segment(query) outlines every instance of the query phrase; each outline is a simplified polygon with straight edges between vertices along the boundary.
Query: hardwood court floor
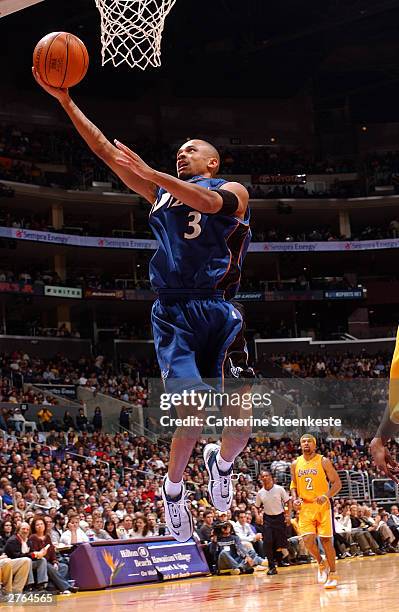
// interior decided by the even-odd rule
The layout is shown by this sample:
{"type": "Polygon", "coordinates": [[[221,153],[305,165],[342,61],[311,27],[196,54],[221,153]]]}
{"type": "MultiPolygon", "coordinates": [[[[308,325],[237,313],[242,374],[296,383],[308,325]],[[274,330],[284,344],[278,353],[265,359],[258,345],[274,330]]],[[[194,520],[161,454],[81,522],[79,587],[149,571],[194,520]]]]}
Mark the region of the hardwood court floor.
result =
{"type": "MultiPolygon", "coordinates": [[[[399,611],[399,555],[392,554],[381,557],[348,559],[338,563],[339,587],[334,590],[326,590],[316,583],[316,564],[279,569],[279,575],[270,577],[263,573],[245,576],[224,576],[171,581],[151,586],[128,587],[94,592],[83,592],[67,597],[63,596],[57,597],[57,609],[63,612],[72,609],[76,612],[122,612],[130,610],[136,612],[175,612],[180,611],[203,612],[264,612],[268,610],[290,612],[307,612],[311,611],[340,612],[357,610],[379,612],[383,610],[399,611]]],[[[39,606],[43,612],[54,612],[54,606],[39,606]]]]}

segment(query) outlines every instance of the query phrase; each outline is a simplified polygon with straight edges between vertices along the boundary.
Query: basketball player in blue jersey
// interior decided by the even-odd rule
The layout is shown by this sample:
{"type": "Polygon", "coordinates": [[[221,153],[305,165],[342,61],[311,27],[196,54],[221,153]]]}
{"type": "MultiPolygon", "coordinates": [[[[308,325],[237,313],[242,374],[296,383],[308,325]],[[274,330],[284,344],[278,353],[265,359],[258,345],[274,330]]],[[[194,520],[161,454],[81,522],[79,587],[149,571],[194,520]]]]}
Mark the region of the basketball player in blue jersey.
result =
{"type": "MultiPolygon", "coordinates": [[[[109,166],[127,186],[147,200],[151,206],[149,221],[158,242],[158,248],[150,263],[150,280],[158,296],[152,310],[152,324],[156,352],[166,390],[176,392],[210,389],[203,381],[204,377],[222,380],[226,358],[231,362],[237,349],[244,358],[241,367],[231,367],[234,376],[253,376],[251,369],[247,367],[245,343],[242,336],[243,319],[241,313],[231,302],[239,286],[242,264],[250,239],[248,193],[244,185],[215,178],[220,164],[219,154],[211,144],[201,140],[191,140],[183,144],[177,153],[177,178],[152,169],[133,151],[115,140],[115,147],[86,117],[71,99],[68,90],[53,88],[45,84],[33,69],[34,76],[41,87],[58,100],[91,150],[109,166]]],[[[167,527],[178,541],[187,541],[193,532],[193,520],[186,501],[183,474],[202,429],[201,427],[177,428],[172,442],[168,470],[162,489],[167,527]]],[[[204,450],[204,459],[209,478],[208,489],[212,504],[220,511],[227,511],[232,501],[232,468],[234,460],[246,445],[250,433],[247,427],[230,435],[223,431],[221,447],[209,443],[204,450]]],[[[187,407],[179,412],[179,416],[187,416],[187,407]]]]}

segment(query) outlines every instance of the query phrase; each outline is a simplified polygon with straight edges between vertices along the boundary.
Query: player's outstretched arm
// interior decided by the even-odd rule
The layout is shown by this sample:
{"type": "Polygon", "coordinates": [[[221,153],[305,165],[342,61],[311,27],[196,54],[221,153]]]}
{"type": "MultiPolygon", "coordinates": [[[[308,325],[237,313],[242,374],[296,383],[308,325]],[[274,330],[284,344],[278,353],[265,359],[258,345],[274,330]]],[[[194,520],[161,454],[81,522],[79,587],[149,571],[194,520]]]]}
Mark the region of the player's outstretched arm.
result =
{"type": "MultiPolygon", "coordinates": [[[[118,141],[114,141],[120,152],[117,162],[123,167],[131,169],[134,173],[151,182],[163,188],[178,200],[198,211],[209,214],[214,214],[220,211],[223,205],[223,199],[218,193],[195,184],[184,181],[165,173],[159,172],[152,168],[147,164],[133,151],[118,141]]],[[[241,184],[234,182],[230,182],[223,185],[221,189],[232,192],[237,196],[238,202],[238,207],[234,215],[238,217],[243,218],[248,205],[249,195],[247,189],[241,184]]]]}
{"type": "Polygon", "coordinates": [[[376,435],[370,443],[370,451],[375,464],[386,476],[399,483],[399,465],[389,451],[386,445],[389,439],[398,437],[399,433],[399,380],[397,374],[397,369],[396,348],[391,367],[391,374],[389,382],[389,396],[385,411],[376,435]]]}
{"type": "MultiPolygon", "coordinates": [[[[322,461],[322,465],[326,473],[328,479],[330,483],[330,490],[320,497],[324,498],[323,502],[334,497],[342,488],[342,483],[340,477],[335,468],[329,459],[323,457],[322,461]]],[[[319,500],[319,498],[316,499],[319,500]]]]}
{"type": "Polygon", "coordinates": [[[58,100],[61,105],[70,118],[75,127],[92,151],[113,170],[118,177],[123,181],[126,186],[153,204],[156,197],[156,185],[134,173],[131,168],[124,167],[117,163],[116,159],[120,154],[118,150],[105,136],[84,114],[73,101],[70,96],[68,89],[62,88],[55,88],[48,85],[42,80],[36,70],[32,67],[32,72],[34,77],[37,82],[45,91],[58,100]]]}

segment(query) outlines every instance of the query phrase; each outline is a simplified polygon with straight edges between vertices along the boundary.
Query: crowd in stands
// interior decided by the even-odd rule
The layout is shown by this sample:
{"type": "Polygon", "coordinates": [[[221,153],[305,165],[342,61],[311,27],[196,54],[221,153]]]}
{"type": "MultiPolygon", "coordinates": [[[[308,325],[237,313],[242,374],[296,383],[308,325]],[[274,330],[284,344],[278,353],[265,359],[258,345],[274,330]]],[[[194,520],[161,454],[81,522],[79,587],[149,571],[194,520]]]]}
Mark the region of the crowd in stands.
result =
{"type": "MultiPolygon", "coordinates": [[[[160,489],[169,458],[169,441],[153,443],[142,437],[133,437],[126,432],[114,435],[103,433],[100,428],[92,433],[70,429],[66,432],[11,434],[0,437],[0,495],[1,503],[0,548],[11,558],[17,558],[15,533],[27,544],[25,555],[32,559],[31,552],[43,550],[45,544],[50,545],[42,557],[45,561],[36,573],[36,590],[46,586],[60,592],[72,592],[68,567],[68,553],[79,543],[100,540],[143,538],[167,534],[160,489]]],[[[261,485],[257,476],[262,469],[270,470],[276,482],[288,488],[290,464],[299,454],[298,440],[287,438],[274,440],[258,432],[236,462],[235,469],[239,475],[235,485],[235,493],[231,510],[225,513],[216,512],[210,505],[207,490],[207,477],[202,455],[202,440],[196,446],[184,475],[197,535],[203,545],[212,570],[237,568],[222,563],[218,555],[222,538],[232,531],[237,538],[238,554],[249,567],[263,569],[266,564],[262,546],[262,528],[254,505],[257,492],[261,485]]],[[[368,556],[398,551],[399,533],[399,514],[396,506],[386,510],[367,500],[337,498],[334,504],[336,528],[335,544],[338,558],[343,558],[357,555],[368,556]]],[[[377,475],[368,457],[368,442],[349,437],[345,440],[318,441],[320,452],[331,459],[338,470],[366,471],[372,476],[377,475]]],[[[280,560],[282,565],[311,562],[297,530],[296,515],[287,518],[288,547],[280,560]]],[[[34,577],[27,571],[26,584],[33,586],[34,577]]],[[[391,451],[396,453],[396,444],[391,444],[391,451]]]]}
{"type": "Polygon", "coordinates": [[[351,237],[341,235],[331,227],[320,227],[312,228],[302,231],[289,231],[282,228],[270,227],[263,226],[258,222],[254,228],[253,237],[253,241],[268,242],[310,242],[341,241],[378,240],[382,239],[397,238],[399,235],[399,221],[395,218],[390,221],[385,227],[368,225],[362,226],[353,226],[351,229],[351,237]]]}
{"type": "Polygon", "coordinates": [[[54,405],[57,401],[42,393],[36,393],[31,390],[27,392],[23,392],[23,384],[51,384],[78,385],[89,388],[93,392],[106,394],[137,406],[147,406],[148,377],[159,377],[159,370],[154,361],[143,359],[139,361],[134,358],[128,359],[117,372],[113,364],[102,355],[95,357],[82,356],[79,360],[73,361],[59,354],[50,359],[44,359],[29,356],[27,353],[15,351],[11,354],[0,354],[0,378],[1,401],[13,403],[27,403],[49,405],[54,405]]]}
{"type": "Polygon", "coordinates": [[[367,155],[365,161],[368,176],[372,178],[375,186],[379,186],[394,185],[396,194],[398,192],[399,162],[399,151],[387,151],[385,152],[374,152],[367,155]]]}
{"type": "MultiPolygon", "coordinates": [[[[72,272],[68,271],[65,280],[61,279],[57,273],[50,269],[42,272],[25,269],[21,272],[0,269],[0,282],[15,283],[22,285],[45,286],[62,286],[100,291],[115,290],[152,290],[148,279],[121,278],[119,274],[117,279],[113,275],[105,273],[99,274],[94,273],[88,274],[81,273],[76,269],[72,272]]],[[[252,290],[256,291],[263,290],[272,291],[322,289],[352,289],[358,287],[358,282],[354,285],[348,277],[329,277],[307,278],[304,274],[297,277],[279,281],[271,280],[267,281],[248,277],[244,274],[240,286],[240,291],[252,290]]],[[[69,332],[63,324],[56,331],[52,331],[47,335],[54,335],[58,337],[79,337],[79,335],[69,332]]],[[[120,337],[133,337],[132,333],[127,331],[125,324],[120,330],[120,337]]]]}
{"type": "MultiPolygon", "coordinates": [[[[0,179],[44,185],[81,189],[89,189],[93,180],[111,182],[116,190],[126,191],[126,187],[96,158],[72,129],[67,131],[46,131],[35,127],[30,130],[3,123],[0,127],[0,179]],[[52,171],[42,164],[55,164],[59,166],[52,171]]],[[[283,174],[338,174],[355,172],[360,169],[374,179],[376,184],[393,184],[399,164],[397,152],[376,153],[370,154],[363,160],[343,159],[318,159],[310,151],[281,147],[274,143],[269,146],[219,146],[221,158],[221,173],[227,175],[231,174],[270,175],[283,174]]],[[[162,171],[175,172],[175,149],[169,145],[149,141],[142,138],[129,144],[151,165],[162,171]]],[[[348,191],[349,187],[337,181],[326,193],[309,193],[306,187],[298,186],[290,188],[270,190],[256,185],[251,188],[252,197],[346,197],[352,194],[348,191]]]]}
{"type": "Polygon", "coordinates": [[[304,378],[321,378],[342,379],[365,378],[385,378],[389,376],[392,354],[387,352],[379,353],[375,355],[371,355],[364,353],[357,355],[349,353],[330,354],[326,353],[318,354],[311,353],[307,354],[295,352],[281,355],[273,355],[268,359],[274,364],[280,366],[283,371],[296,376],[304,378]]]}
{"type": "Polygon", "coordinates": [[[269,187],[257,184],[252,184],[247,186],[251,199],[288,199],[337,198],[348,198],[362,195],[362,189],[359,181],[353,182],[340,182],[337,178],[333,183],[325,184],[324,188],[312,189],[304,185],[286,186],[275,186],[269,187]]]}
{"type": "Polygon", "coordinates": [[[112,289],[150,289],[149,279],[144,278],[125,278],[123,274],[119,274],[117,278],[113,275],[105,273],[87,273],[81,272],[75,267],[72,271],[68,269],[66,279],[61,279],[56,271],[49,269],[39,271],[36,265],[34,269],[25,269],[19,272],[8,269],[0,269],[0,282],[17,283],[24,285],[47,286],[65,286],[77,288],[101,290],[112,289]]]}
{"type": "Polygon", "coordinates": [[[320,277],[308,279],[305,275],[300,275],[291,279],[276,281],[261,281],[256,279],[244,277],[240,285],[240,291],[297,291],[320,290],[330,290],[334,289],[341,290],[349,290],[359,288],[360,284],[353,285],[350,279],[344,277],[320,277]]]}
{"type": "MultiPolygon", "coordinates": [[[[67,132],[57,131],[44,131],[37,128],[27,131],[15,126],[3,124],[0,128],[0,155],[3,159],[0,169],[0,178],[45,184],[55,183],[59,181],[62,185],[77,186],[80,176],[92,172],[96,180],[107,179],[108,171],[93,155],[72,129],[67,132]],[[40,163],[64,164],[65,169],[64,173],[49,173],[42,170],[40,163]]],[[[276,174],[280,173],[293,174],[309,173],[318,174],[329,174],[353,172],[356,168],[352,160],[336,160],[330,159],[318,161],[309,151],[275,146],[249,146],[219,147],[221,159],[221,174],[276,174]]],[[[151,165],[162,171],[174,172],[176,160],[176,150],[169,145],[140,139],[129,144],[151,165]]]]}

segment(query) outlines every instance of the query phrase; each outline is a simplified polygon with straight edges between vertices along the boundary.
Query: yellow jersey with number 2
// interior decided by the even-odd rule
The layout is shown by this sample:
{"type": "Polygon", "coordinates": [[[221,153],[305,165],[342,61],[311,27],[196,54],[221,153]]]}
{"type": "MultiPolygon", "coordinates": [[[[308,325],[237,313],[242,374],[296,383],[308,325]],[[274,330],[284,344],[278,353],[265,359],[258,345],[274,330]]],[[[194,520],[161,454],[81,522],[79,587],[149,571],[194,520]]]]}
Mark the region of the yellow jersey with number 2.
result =
{"type": "Polygon", "coordinates": [[[329,485],[325,471],[322,465],[322,455],[316,454],[311,460],[307,461],[302,455],[296,460],[295,471],[297,496],[308,502],[312,502],[318,497],[327,493],[329,489],[329,485]]]}

